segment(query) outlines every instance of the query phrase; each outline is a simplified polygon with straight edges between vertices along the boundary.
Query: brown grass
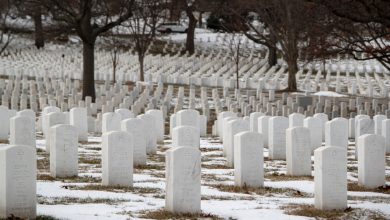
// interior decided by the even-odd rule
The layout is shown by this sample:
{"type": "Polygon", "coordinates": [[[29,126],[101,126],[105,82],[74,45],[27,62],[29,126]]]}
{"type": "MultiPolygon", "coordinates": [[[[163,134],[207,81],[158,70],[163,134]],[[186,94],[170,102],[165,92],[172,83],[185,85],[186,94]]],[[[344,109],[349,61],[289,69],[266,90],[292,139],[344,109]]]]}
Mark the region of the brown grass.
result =
{"type": "Polygon", "coordinates": [[[293,197],[310,197],[310,195],[306,193],[302,192],[298,190],[286,188],[261,187],[257,188],[250,187],[246,186],[241,187],[232,185],[216,184],[205,184],[205,185],[210,187],[215,188],[221,191],[228,192],[236,193],[253,194],[267,196],[271,196],[274,194],[279,194],[288,196],[293,197]]]}
{"type": "Polygon", "coordinates": [[[46,198],[39,196],[38,195],[38,199],[37,203],[39,204],[50,205],[56,205],[81,204],[101,203],[103,204],[114,205],[118,204],[122,202],[127,202],[127,200],[122,199],[118,199],[98,198],[93,198],[87,197],[87,198],[67,197],[54,197],[46,198]]]}
{"type": "Polygon", "coordinates": [[[148,164],[144,165],[137,165],[133,167],[136,169],[145,170],[143,169],[150,170],[164,170],[164,168],[165,167],[154,164],[148,164]]]}
{"type": "Polygon", "coordinates": [[[141,187],[135,187],[115,186],[105,186],[98,184],[91,184],[89,185],[85,185],[81,186],[69,185],[63,187],[65,188],[75,190],[84,190],[99,191],[118,192],[122,193],[125,192],[131,192],[139,194],[152,194],[161,192],[161,190],[157,188],[141,187]]]}
{"type": "Polygon", "coordinates": [[[48,170],[47,171],[50,169],[50,159],[47,157],[37,160],[37,169],[40,170],[46,170],[44,171],[48,170]]]}
{"type": "Polygon", "coordinates": [[[202,164],[201,167],[205,169],[233,169],[225,165],[219,164],[202,164]]]}
{"type": "Polygon", "coordinates": [[[317,219],[370,219],[374,219],[378,220],[387,219],[382,213],[369,210],[357,209],[353,209],[349,207],[344,210],[332,210],[324,211],[317,209],[311,205],[305,205],[292,204],[282,207],[282,208],[286,210],[285,213],[290,215],[294,215],[310,217],[317,219]]]}
{"type": "Polygon", "coordinates": [[[61,181],[65,183],[97,183],[101,182],[101,179],[99,178],[94,177],[90,176],[77,176],[62,178],[58,178],[60,177],[55,178],[47,174],[38,174],[37,176],[37,180],[52,181],[61,181]]]}
{"type": "Polygon", "coordinates": [[[0,144],[9,144],[9,141],[7,140],[0,140],[0,144]]]}
{"type": "Polygon", "coordinates": [[[78,159],[79,164],[99,164],[100,166],[101,162],[101,159],[99,158],[93,158],[79,157],[79,161],[78,159]]]}
{"type": "Polygon", "coordinates": [[[390,186],[388,185],[385,186],[372,189],[365,188],[364,186],[360,186],[357,182],[352,182],[348,183],[348,191],[354,191],[371,192],[375,192],[379,193],[390,194],[390,186]]]}
{"type": "Polygon", "coordinates": [[[197,214],[187,213],[174,213],[161,209],[154,211],[146,211],[142,213],[141,214],[140,218],[153,219],[201,219],[210,219],[215,220],[224,219],[217,216],[211,214],[201,213],[197,214]]]}
{"type": "Polygon", "coordinates": [[[348,208],[345,210],[337,210],[323,211],[315,208],[314,206],[310,205],[302,205],[293,204],[282,207],[282,208],[286,210],[285,213],[289,215],[293,215],[311,217],[318,219],[319,218],[332,219],[336,219],[343,216],[344,215],[348,212],[352,212],[352,209],[348,208]]]}
{"type": "Polygon", "coordinates": [[[90,141],[92,142],[84,141],[80,141],[79,143],[82,145],[99,145],[102,143],[100,142],[94,142],[90,141]]]}
{"type": "Polygon", "coordinates": [[[293,176],[282,174],[275,172],[274,172],[270,174],[266,174],[265,177],[266,179],[270,179],[272,181],[285,181],[302,180],[312,180],[315,178],[311,176],[293,176]]]}

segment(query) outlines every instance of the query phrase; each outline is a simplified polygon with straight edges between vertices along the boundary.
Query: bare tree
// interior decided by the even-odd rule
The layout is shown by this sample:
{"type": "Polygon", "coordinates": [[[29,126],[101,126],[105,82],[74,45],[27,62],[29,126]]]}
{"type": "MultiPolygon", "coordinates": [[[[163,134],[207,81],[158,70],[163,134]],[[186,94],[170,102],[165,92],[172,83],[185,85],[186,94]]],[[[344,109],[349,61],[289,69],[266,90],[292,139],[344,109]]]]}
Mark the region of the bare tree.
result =
{"type": "Polygon", "coordinates": [[[230,51],[230,58],[234,63],[235,67],[236,83],[236,88],[239,89],[239,73],[240,63],[243,58],[244,54],[243,45],[243,40],[245,35],[241,32],[234,32],[227,35],[227,39],[228,47],[230,51]]]}
{"type": "Polygon", "coordinates": [[[135,45],[135,51],[137,52],[140,70],[139,75],[140,81],[144,81],[144,60],[148,50],[155,36],[155,30],[157,22],[163,18],[161,14],[162,10],[163,10],[162,6],[163,1],[159,0],[138,0],[134,5],[133,10],[133,15],[130,20],[121,24],[128,30],[135,45]]]}
{"type": "Polygon", "coordinates": [[[131,8],[136,0],[102,0],[98,1],[92,0],[43,0],[45,6],[51,14],[54,19],[74,29],[83,42],[83,91],[82,95],[83,99],[87,96],[91,96],[94,101],[95,97],[94,68],[94,50],[97,37],[103,33],[121,24],[132,16],[131,8]]]}
{"type": "Polygon", "coordinates": [[[12,1],[10,0],[0,0],[0,56],[4,52],[11,42],[13,38],[12,33],[7,24],[7,19],[9,18],[11,9],[12,7],[12,1]]]}
{"type": "Polygon", "coordinates": [[[357,60],[366,60],[375,59],[383,65],[386,69],[390,70],[390,19],[389,15],[390,11],[390,1],[384,0],[367,1],[359,0],[329,0],[319,1],[315,0],[315,3],[326,6],[330,13],[330,14],[335,15],[330,19],[332,22],[332,37],[327,39],[324,50],[331,50],[350,55],[357,60]],[[365,53],[365,57],[361,55],[365,53]]]}

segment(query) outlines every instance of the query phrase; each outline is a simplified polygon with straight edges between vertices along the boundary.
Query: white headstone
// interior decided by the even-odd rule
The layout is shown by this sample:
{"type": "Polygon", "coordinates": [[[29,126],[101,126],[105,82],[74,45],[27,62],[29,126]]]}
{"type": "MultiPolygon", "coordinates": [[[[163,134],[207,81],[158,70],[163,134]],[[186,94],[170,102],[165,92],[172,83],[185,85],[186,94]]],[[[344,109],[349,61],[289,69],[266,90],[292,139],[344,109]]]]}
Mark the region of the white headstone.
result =
{"type": "Polygon", "coordinates": [[[142,119],[136,118],[128,118],[130,119],[123,120],[121,123],[121,130],[124,131],[131,133],[133,138],[133,161],[134,165],[145,165],[146,163],[147,156],[146,155],[146,144],[145,123],[142,119]]]}
{"type": "Polygon", "coordinates": [[[0,127],[0,140],[8,140],[8,136],[10,129],[10,117],[11,119],[10,110],[6,107],[4,106],[0,106],[0,120],[2,123],[0,127]]]}
{"type": "Polygon", "coordinates": [[[243,120],[244,119],[235,119],[233,120],[228,122],[227,125],[225,132],[224,130],[224,135],[228,136],[226,140],[223,144],[224,150],[225,148],[227,162],[227,166],[232,167],[234,166],[234,135],[235,135],[243,131],[249,131],[249,124],[248,122],[243,120]]]}
{"type": "Polygon", "coordinates": [[[385,139],[383,136],[371,134],[365,134],[358,138],[359,145],[358,150],[358,183],[366,188],[376,188],[385,185],[385,169],[386,165],[385,146],[385,139]]]}
{"type": "Polygon", "coordinates": [[[254,187],[261,187],[264,185],[263,150],[263,135],[256,132],[251,132],[247,131],[245,132],[241,132],[235,135],[234,140],[234,173],[235,185],[241,187],[245,186],[254,187]]]}
{"type": "Polygon", "coordinates": [[[187,109],[185,110],[181,110],[176,113],[176,125],[179,126],[185,126],[183,125],[191,126],[195,127],[199,129],[199,112],[195,110],[191,109],[187,109]]]}
{"type": "Polygon", "coordinates": [[[119,186],[126,186],[131,187],[133,184],[133,139],[131,134],[127,132],[121,131],[111,131],[102,135],[102,185],[119,186]]]}
{"type": "Polygon", "coordinates": [[[304,119],[304,127],[308,128],[310,131],[310,140],[311,146],[312,151],[322,146],[322,131],[323,127],[321,119],[312,117],[308,117],[304,119]]]}
{"type": "Polygon", "coordinates": [[[325,146],[338,146],[347,149],[348,147],[348,120],[340,117],[341,118],[336,118],[332,120],[327,122],[325,128],[325,146]]]}
{"type": "Polygon", "coordinates": [[[146,114],[142,114],[137,116],[137,118],[144,120],[145,126],[145,131],[144,131],[146,135],[145,137],[146,139],[146,152],[149,154],[153,154],[156,152],[157,148],[157,137],[156,133],[157,133],[155,125],[155,119],[152,115],[146,114]]]}
{"type": "Polygon", "coordinates": [[[121,129],[121,123],[122,117],[119,113],[111,112],[107,112],[102,115],[102,133],[106,133],[112,131],[120,131],[121,129]]]}
{"type": "Polygon", "coordinates": [[[375,124],[374,133],[378,135],[382,135],[382,130],[381,132],[382,126],[382,121],[387,119],[388,118],[384,115],[375,115],[373,118],[375,124]]]}
{"type": "Polygon", "coordinates": [[[205,137],[207,134],[207,116],[203,115],[200,115],[199,117],[200,135],[201,137],[205,137]]]}
{"type": "Polygon", "coordinates": [[[231,112],[223,112],[219,113],[217,118],[218,122],[217,127],[217,132],[220,137],[223,137],[223,129],[224,131],[223,122],[224,120],[223,119],[227,117],[237,117],[236,114],[237,113],[231,112]]]}
{"type": "Polygon", "coordinates": [[[199,149],[184,147],[170,148],[166,153],[166,186],[165,209],[168,211],[175,213],[201,213],[201,154],[199,149]]]}
{"type": "Polygon", "coordinates": [[[61,124],[65,124],[65,115],[61,112],[50,112],[43,117],[46,118],[45,123],[46,123],[45,127],[47,128],[45,135],[45,139],[46,149],[47,152],[50,152],[50,128],[55,125],[61,124]]]}
{"type": "Polygon", "coordinates": [[[44,135],[45,135],[47,131],[50,127],[47,127],[48,125],[46,121],[48,119],[45,116],[50,113],[53,112],[61,112],[60,108],[53,106],[46,106],[48,107],[44,107],[41,115],[42,121],[41,120],[42,126],[42,131],[44,135]]]}
{"type": "Polygon", "coordinates": [[[174,127],[175,129],[176,125],[176,114],[172,114],[170,117],[170,136],[172,139],[173,129],[174,127]]]}
{"type": "Polygon", "coordinates": [[[386,148],[385,146],[386,153],[390,153],[390,119],[387,119],[382,121],[382,127],[381,132],[382,130],[382,135],[385,139],[385,144],[386,148]]]}
{"type": "Polygon", "coordinates": [[[322,141],[325,141],[325,125],[326,123],[329,119],[327,114],[323,113],[317,113],[313,115],[313,117],[321,119],[323,128],[322,131],[323,131],[322,134],[322,141]]]}
{"type": "Polygon", "coordinates": [[[50,170],[51,176],[56,177],[68,177],[77,176],[78,172],[78,140],[77,131],[75,127],[71,125],[61,124],[50,127],[50,170]]]}
{"type": "Polygon", "coordinates": [[[177,126],[173,129],[172,142],[173,147],[191,147],[199,149],[200,145],[200,138],[199,129],[196,128],[192,126],[177,126]]]}
{"type": "Polygon", "coordinates": [[[314,173],[315,195],[315,208],[322,210],[331,210],[335,209],[344,210],[347,206],[347,154],[346,149],[339,147],[334,147],[331,146],[327,147],[322,147],[315,150],[314,157],[314,173]]]}
{"type": "Polygon", "coordinates": [[[162,142],[164,139],[165,130],[165,126],[163,112],[162,110],[151,109],[153,110],[147,110],[146,114],[149,114],[153,116],[155,120],[156,132],[157,137],[157,141],[162,142]]]}
{"type": "Polygon", "coordinates": [[[115,112],[116,113],[120,114],[121,118],[121,121],[127,119],[136,117],[135,116],[133,112],[132,113],[129,109],[119,108],[121,109],[116,109],[115,112]]]}
{"type": "Polygon", "coordinates": [[[87,112],[86,108],[75,107],[70,110],[70,124],[76,127],[76,128],[78,132],[78,140],[81,141],[88,141],[88,133],[87,116],[87,112]]]}
{"type": "Polygon", "coordinates": [[[289,128],[296,127],[301,127],[303,126],[303,122],[305,118],[306,117],[302,114],[298,113],[293,113],[289,115],[289,128]]]}
{"type": "Polygon", "coordinates": [[[312,148],[310,142],[310,129],[303,127],[291,127],[286,130],[286,153],[287,173],[288,175],[297,176],[311,176],[311,154],[312,148]]]}
{"type": "Polygon", "coordinates": [[[289,126],[289,122],[288,118],[280,116],[275,116],[277,117],[271,117],[269,120],[269,158],[272,159],[278,159],[285,160],[286,158],[286,130],[289,126]]]}
{"type": "Polygon", "coordinates": [[[250,117],[250,131],[255,132],[259,131],[258,130],[258,118],[265,115],[264,113],[260,112],[255,112],[251,113],[249,117],[250,117]]]}
{"type": "Polygon", "coordinates": [[[262,134],[263,136],[264,148],[268,148],[269,138],[269,122],[270,116],[262,116],[258,118],[258,133],[262,134]]]}
{"type": "Polygon", "coordinates": [[[24,116],[16,116],[10,119],[10,144],[13,145],[25,145],[30,146],[35,148],[36,146],[35,125],[31,118],[24,116]]]}
{"type": "Polygon", "coordinates": [[[9,145],[4,147],[0,148],[0,204],[0,218],[5,219],[12,215],[16,218],[27,219],[35,219],[36,215],[36,197],[37,199],[36,190],[36,176],[37,172],[36,163],[36,149],[30,146],[16,145],[9,145]]]}

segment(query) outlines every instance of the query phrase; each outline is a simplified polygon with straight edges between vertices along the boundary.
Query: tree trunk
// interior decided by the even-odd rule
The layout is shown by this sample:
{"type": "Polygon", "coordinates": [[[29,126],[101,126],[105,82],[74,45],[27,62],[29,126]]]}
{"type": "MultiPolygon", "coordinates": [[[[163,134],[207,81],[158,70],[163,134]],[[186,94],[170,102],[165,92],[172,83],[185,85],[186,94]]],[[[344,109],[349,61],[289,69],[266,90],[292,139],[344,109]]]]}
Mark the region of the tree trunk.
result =
{"type": "Polygon", "coordinates": [[[195,30],[197,21],[194,15],[193,14],[193,10],[189,7],[188,6],[186,12],[189,19],[189,25],[187,30],[186,45],[186,51],[187,51],[191,54],[193,54],[195,51],[194,39],[195,37],[195,30]]]}
{"type": "Polygon", "coordinates": [[[95,94],[94,73],[94,41],[93,43],[87,42],[83,42],[83,92],[82,96],[84,100],[86,96],[91,96],[93,101],[95,100],[95,94]]]}
{"type": "Polygon", "coordinates": [[[277,51],[275,47],[268,47],[268,62],[269,66],[273,66],[277,64],[277,51]]]}
{"type": "Polygon", "coordinates": [[[297,60],[289,60],[288,63],[288,86],[286,90],[292,92],[298,91],[297,90],[296,74],[298,71],[298,69],[297,60]]]}
{"type": "Polygon", "coordinates": [[[145,81],[144,76],[144,57],[140,56],[139,57],[140,73],[140,81],[145,81]]]}
{"type": "Polygon", "coordinates": [[[239,89],[239,65],[237,62],[236,67],[236,88],[239,89]]]}
{"type": "Polygon", "coordinates": [[[44,35],[42,21],[41,12],[41,8],[38,6],[34,12],[33,18],[34,16],[35,34],[35,46],[39,49],[44,47],[44,35]]]}

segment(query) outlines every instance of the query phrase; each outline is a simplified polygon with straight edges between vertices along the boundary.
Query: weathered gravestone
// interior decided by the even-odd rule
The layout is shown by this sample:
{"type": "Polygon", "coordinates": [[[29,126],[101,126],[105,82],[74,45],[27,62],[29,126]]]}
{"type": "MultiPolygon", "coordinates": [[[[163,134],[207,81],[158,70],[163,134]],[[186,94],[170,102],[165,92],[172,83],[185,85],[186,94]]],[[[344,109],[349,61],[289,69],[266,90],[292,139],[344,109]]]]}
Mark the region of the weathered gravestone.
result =
{"type": "Polygon", "coordinates": [[[166,153],[166,185],[165,208],[168,211],[175,213],[201,213],[201,153],[199,149],[184,147],[170,148],[166,153]]]}

